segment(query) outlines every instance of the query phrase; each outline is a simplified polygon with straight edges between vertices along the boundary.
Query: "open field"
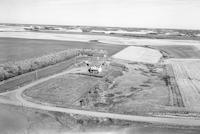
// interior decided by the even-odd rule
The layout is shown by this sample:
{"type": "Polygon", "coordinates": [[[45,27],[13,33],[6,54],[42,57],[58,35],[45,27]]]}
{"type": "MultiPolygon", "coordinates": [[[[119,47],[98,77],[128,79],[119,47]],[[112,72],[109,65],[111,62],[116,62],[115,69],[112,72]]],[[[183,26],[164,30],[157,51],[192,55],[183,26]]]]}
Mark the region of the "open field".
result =
{"type": "Polygon", "coordinates": [[[55,40],[70,41],[78,41],[87,42],[91,40],[97,40],[100,42],[116,45],[136,45],[140,46],[147,45],[157,46],[168,45],[181,45],[179,46],[186,45],[199,45],[199,41],[193,40],[181,40],[163,39],[157,39],[135,38],[117,37],[107,35],[83,34],[62,33],[56,33],[44,32],[46,33],[40,32],[0,32],[0,37],[5,38],[5,37],[16,38],[36,39],[38,39],[55,40]]]}
{"type": "Polygon", "coordinates": [[[200,99],[200,86],[199,88],[200,82],[199,83],[200,78],[200,74],[199,71],[200,67],[200,63],[199,60],[171,60],[171,64],[174,72],[175,78],[183,100],[184,105],[189,109],[199,111],[200,109],[200,103],[199,105],[200,99]]]}
{"type": "Polygon", "coordinates": [[[152,46],[153,48],[166,52],[168,55],[168,57],[173,58],[200,58],[200,50],[196,49],[196,47],[194,46],[190,46],[192,45],[188,46],[187,45],[181,46],[173,45],[173,46],[171,45],[167,46],[163,45],[165,46],[152,46]]]}
{"type": "Polygon", "coordinates": [[[115,58],[136,62],[153,63],[157,63],[160,59],[162,56],[162,54],[158,51],[157,50],[143,47],[140,47],[130,46],[126,48],[112,56],[115,58]]]}
{"type": "Polygon", "coordinates": [[[127,37],[142,38],[161,39],[170,39],[181,40],[179,39],[186,40],[200,40],[199,36],[200,32],[199,30],[191,30],[171,29],[162,29],[142,28],[132,28],[112,27],[107,27],[87,26],[66,26],[46,25],[32,25],[34,24],[29,25],[25,24],[17,25],[4,24],[0,24],[0,31],[3,32],[13,32],[11,31],[18,32],[26,31],[41,32],[61,33],[86,34],[91,34],[105,35],[121,37],[127,37]]]}
{"type": "Polygon", "coordinates": [[[72,74],[66,74],[68,75],[61,76],[57,78],[53,79],[33,87],[32,88],[25,91],[24,94],[28,97],[34,98],[37,102],[42,102],[55,104],[64,106],[71,105],[92,88],[94,87],[97,82],[97,79],[85,76],[83,76],[72,74]]]}
{"type": "Polygon", "coordinates": [[[89,43],[85,42],[65,41],[46,40],[28,39],[7,38],[0,38],[0,64],[3,63],[7,62],[23,60],[32,58],[37,57],[55,52],[62,51],[66,49],[75,48],[86,48],[103,49],[107,51],[109,56],[114,54],[122,49],[126,47],[127,46],[119,46],[121,45],[115,46],[107,44],[106,45],[99,43],[91,42],[89,43]]]}
{"type": "Polygon", "coordinates": [[[117,113],[126,113],[130,114],[147,115],[155,112],[164,111],[163,107],[169,105],[169,95],[168,88],[163,78],[163,70],[162,66],[140,63],[132,63],[128,64],[119,60],[115,60],[110,62],[110,65],[104,69],[108,69],[107,73],[101,78],[94,78],[90,76],[77,74],[69,74],[59,77],[55,78],[26,90],[23,94],[26,99],[34,102],[47,104],[51,105],[52,104],[57,106],[66,107],[76,107],[85,109],[117,113]]]}

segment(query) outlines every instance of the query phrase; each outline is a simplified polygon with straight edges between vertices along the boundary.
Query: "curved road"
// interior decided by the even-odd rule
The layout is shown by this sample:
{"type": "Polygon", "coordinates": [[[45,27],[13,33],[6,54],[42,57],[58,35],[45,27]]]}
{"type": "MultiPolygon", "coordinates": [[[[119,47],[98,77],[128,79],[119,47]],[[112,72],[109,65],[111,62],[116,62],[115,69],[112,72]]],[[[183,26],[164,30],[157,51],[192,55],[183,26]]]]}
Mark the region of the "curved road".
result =
{"type": "Polygon", "coordinates": [[[89,111],[81,110],[66,108],[57,107],[53,106],[49,106],[44,104],[38,104],[28,101],[23,98],[22,97],[22,92],[27,89],[33,86],[48,80],[68,73],[72,73],[77,70],[73,69],[73,70],[69,70],[52,76],[38,80],[32,83],[25,86],[9,92],[3,93],[0,94],[0,103],[9,104],[33,108],[44,110],[53,111],[62,112],[70,114],[77,114],[81,115],[97,117],[104,118],[108,118],[124,120],[132,121],[137,122],[144,122],[160,124],[174,125],[187,126],[200,126],[200,120],[191,118],[177,117],[153,117],[141,116],[129,115],[110,113],[101,112],[89,111]]]}

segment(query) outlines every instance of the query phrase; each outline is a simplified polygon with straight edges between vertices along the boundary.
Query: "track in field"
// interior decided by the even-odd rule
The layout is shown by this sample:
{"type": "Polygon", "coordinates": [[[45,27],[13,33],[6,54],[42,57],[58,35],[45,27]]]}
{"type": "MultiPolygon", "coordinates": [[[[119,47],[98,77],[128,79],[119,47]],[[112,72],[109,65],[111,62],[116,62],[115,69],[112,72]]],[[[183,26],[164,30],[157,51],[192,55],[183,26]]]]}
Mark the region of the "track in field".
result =
{"type": "Polygon", "coordinates": [[[171,65],[166,65],[166,67],[167,75],[169,76],[168,81],[169,79],[169,83],[168,87],[169,85],[170,99],[170,105],[177,107],[184,107],[184,105],[180,91],[175,79],[175,76],[171,65]]]}
{"type": "Polygon", "coordinates": [[[192,110],[200,110],[200,72],[200,60],[172,60],[171,63],[172,67],[174,72],[175,80],[176,81],[181,94],[184,105],[186,107],[192,110]]]}

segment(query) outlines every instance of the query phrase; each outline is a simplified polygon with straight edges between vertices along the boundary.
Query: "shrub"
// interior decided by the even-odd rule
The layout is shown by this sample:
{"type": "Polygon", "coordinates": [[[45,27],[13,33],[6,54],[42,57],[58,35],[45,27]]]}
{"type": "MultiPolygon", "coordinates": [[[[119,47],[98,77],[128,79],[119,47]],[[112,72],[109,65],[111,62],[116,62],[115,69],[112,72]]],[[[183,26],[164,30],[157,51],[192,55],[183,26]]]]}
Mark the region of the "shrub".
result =
{"type": "Polygon", "coordinates": [[[91,49],[68,49],[63,51],[50,54],[35,58],[28,59],[21,61],[14,62],[10,62],[3,64],[0,65],[0,81],[5,80],[12,77],[23,74],[29,72],[51,65],[56,64],[56,63],[71,59],[72,58],[80,55],[95,56],[93,55],[102,56],[106,54],[107,53],[103,50],[91,49]]]}

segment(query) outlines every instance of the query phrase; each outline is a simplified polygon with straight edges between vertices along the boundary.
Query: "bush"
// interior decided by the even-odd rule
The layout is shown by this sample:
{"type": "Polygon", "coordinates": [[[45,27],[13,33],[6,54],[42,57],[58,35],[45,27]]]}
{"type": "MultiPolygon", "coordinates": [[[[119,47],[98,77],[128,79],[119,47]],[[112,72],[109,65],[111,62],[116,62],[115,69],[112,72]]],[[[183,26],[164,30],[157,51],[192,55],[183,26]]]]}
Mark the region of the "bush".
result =
{"type": "Polygon", "coordinates": [[[8,79],[15,76],[23,74],[29,72],[34,71],[34,70],[49,66],[49,65],[53,65],[59,62],[65,61],[80,55],[95,56],[93,55],[102,56],[106,54],[107,53],[103,50],[89,49],[70,49],[59,52],[50,54],[35,58],[23,60],[24,61],[10,62],[3,64],[0,65],[0,81],[8,79]]]}

